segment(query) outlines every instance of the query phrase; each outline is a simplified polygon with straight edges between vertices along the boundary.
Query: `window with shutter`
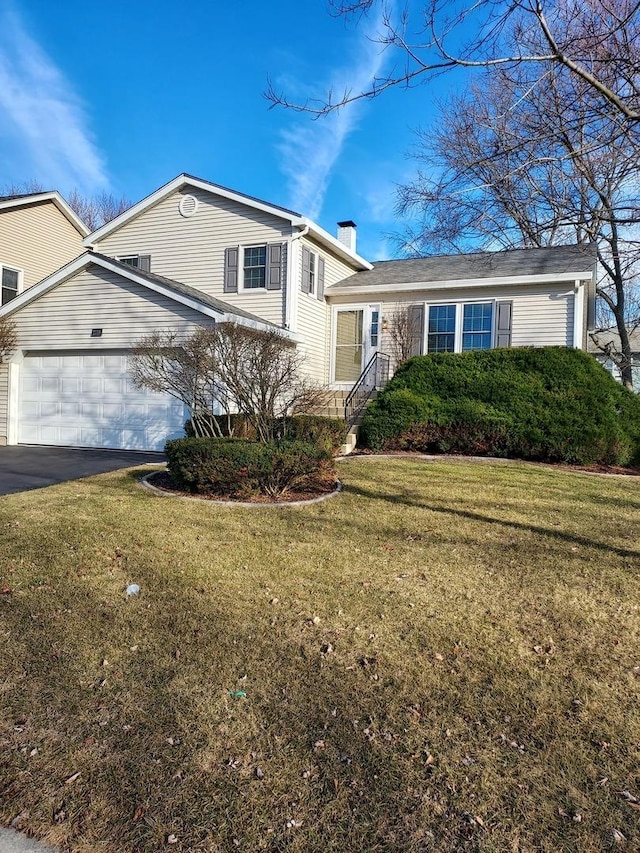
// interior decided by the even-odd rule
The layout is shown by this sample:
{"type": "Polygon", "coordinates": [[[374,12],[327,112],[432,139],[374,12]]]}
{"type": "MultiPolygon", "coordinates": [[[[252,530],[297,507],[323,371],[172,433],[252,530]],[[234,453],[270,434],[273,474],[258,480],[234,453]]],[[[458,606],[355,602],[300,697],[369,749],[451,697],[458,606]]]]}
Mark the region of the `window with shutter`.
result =
{"type": "Polygon", "coordinates": [[[317,296],[320,300],[324,295],[324,286],[325,264],[324,259],[318,254],[312,251],[306,247],[302,247],[302,263],[301,286],[302,292],[317,296]]]}
{"type": "Polygon", "coordinates": [[[246,289],[265,288],[267,279],[267,245],[253,246],[244,248],[243,271],[243,287],[246,289]]]}
{"type": "Polygon", "coordinates": [[[223,289],[225,293],[238,292],[239,288],[244,289],[250,289],[281,290],[286,279],[287,244],[283,242],[257,245],[253,246],[236,246],[226,248],[224,258],[224,279],[223,289]]]}
{"type": "Polygon", "coordinates": [[[427,352],[461,352],[479,349],[489,349],[495,346],[508,346],[510,340],[511,302],[496,302],[491,301],[429,305],[428,312],[427,352]]]}

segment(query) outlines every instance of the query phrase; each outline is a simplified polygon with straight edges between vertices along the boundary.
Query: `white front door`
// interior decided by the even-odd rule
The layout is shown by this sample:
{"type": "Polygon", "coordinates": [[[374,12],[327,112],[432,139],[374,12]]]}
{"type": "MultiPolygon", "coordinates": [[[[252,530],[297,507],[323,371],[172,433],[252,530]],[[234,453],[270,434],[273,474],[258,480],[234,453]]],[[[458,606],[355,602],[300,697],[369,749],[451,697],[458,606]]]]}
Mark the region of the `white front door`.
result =
{"type": "Polygon", "coordinates": [[[372,356],[378,350],[380,330],[380,304],[371,304],[366,306],[336,307],[334,316],[333,372],[332,381],[334,385],[344,388],[351,388],[358,379],[372,356]]]}

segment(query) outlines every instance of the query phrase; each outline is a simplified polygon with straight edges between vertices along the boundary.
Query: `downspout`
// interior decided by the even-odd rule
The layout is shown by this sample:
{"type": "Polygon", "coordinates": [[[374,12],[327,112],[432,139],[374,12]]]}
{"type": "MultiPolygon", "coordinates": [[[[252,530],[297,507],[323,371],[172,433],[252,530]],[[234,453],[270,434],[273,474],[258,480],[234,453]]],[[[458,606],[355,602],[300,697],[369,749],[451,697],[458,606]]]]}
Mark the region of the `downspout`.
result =
{"type": "Polygon", "coordinates": [[[297,321],[294,325],[293,318],[297,319],[297,275],[295,283],[293,279],[293,270],[299,270],[297,247],[294,247],[294,242],[307,235],[310,229],[310,225],[305,225],[301,230],[290,238],[290,249],[287,260],[287,287],[285,291],[285,327],[294,333],[297,332],[297,321]]]}
{"type": "Polygon", "coordinates": [[[573,347],[577,349],[586,349],[585,339],[586,327],[585,304],[585,282],[581,280],[576,280],[574,292],[573,343],[573,347]]]}

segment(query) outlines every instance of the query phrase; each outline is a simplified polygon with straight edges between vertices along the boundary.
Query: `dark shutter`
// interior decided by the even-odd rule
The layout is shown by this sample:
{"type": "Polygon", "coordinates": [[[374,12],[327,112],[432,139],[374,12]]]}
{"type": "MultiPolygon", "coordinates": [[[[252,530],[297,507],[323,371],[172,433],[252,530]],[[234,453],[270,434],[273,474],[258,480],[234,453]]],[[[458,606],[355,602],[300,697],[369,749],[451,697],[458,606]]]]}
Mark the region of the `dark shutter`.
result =
{"type": "Polygon", "coordinates": [[[143,271],[150,272],[151,259],[151,255],[138,255],[138,268],[143,271]]]}
{"type": "Polygon", "coordinates": [[[325,262],[322,257],[318,256],[317,263],[318,263],[317,272],[317,296],[318,300],[324,300],[325,270],[325,262]]]}
{"type": "Polygon", "coordinates": [[[423,355],[424,321],[425,310],[424,305],[415,305],[408,308],[408,313],[410,336],[411,343],[410,352],[410,356],[423,355]]]}
{"type": "Polygon", "coordinates": [[[310,250],[305,247],[302,247],[302,271],[301,288],[304,293],[310,293],[310,250]]]}
{"type": "Polygon", "coordinates": [[[225,249],[224,281],[223,287],[224,293],[234,293],[238,291],[238,278],[239,250],[238,246],[225,249]]]}
{"type": "Polygon", "coordinates": [[[500,301],[496,303],[496,347],[511,347],[512,314],[512,301],[500,301]]]}
{"type": "Polygon", "coordinates": [[[282,285],[283,271],[285,261],[285,244],[271,244],[267,246],[267,263],[266,290],[280,290],[282,285]]]}

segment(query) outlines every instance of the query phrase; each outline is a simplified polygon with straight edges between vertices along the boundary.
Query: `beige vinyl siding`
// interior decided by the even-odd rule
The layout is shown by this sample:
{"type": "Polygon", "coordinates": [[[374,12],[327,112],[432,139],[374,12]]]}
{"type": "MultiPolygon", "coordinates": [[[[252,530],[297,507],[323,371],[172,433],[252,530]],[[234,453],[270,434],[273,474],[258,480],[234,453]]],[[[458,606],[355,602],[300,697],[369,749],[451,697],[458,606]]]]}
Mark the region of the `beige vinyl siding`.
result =
{"type": "Polygon", "coordinates": [[[94,246],[95,250],[112,257],[149,253],[151,257],[151,271],[184,283],[281,326],[283,322],[284,291],[268,291],[263,288],[243,290],[241,285],[238,293],[223,293],[224,251],[227,247],[256,245],[287,240],[292,232],[288,221],[192,187],[174,193],[125,224],[94,246]],[[184,195],[192,195],[198,199],[198,208],[194,216],[185,218],[179,214],[179,202],[184,195]]]}
{"type": "MultiPolygon", "coordinates": [[[[306,367],[314,380],[322,384],[328,384],[330,360],[329,356],[330,340],[330,310],[325,299],[318,300],[317,293],[307,294],[302,292],[302,265],[300,261],[297,277],[298,299],[297,323],[296,327],[298,335],[304,340],[298,347],[306,354],[306,367]]],[[[350,266],[328,253],[326,249],[312,239],[304,237],[299,242],[324,259],[325,265],[325,289],[353,274],[357,267],[350,266]]]]}
{"type": "Polygon", "coordinates": [[[0,211],[0,263],[23,270],[23,287],[26,289],[52,273],[85,251],[82,241],[82,236],[51,201],[0,211]]]}
{"type": "MultiPolygon", "coordinates": [[[[513,300],[512,329],[512,346],[573,345],[574,289],[565,283],[556,285],[551,284],[546,286],[481,287],[440,290],[418,291],[400,294],[382,293],[377,295],[373,289],[359,297],[353,294],[347,295],[330,294],[330,305],[351,304],[370,304],[379,301],[382,305],[382,318],[390,319],[395,310],[414,304],[423,304],[509,300],[513,300]]],[[[390,351],[389,334],[383,332],[380,348],[384,351],[390,351]]],[[[425,326],[429,320],[425,314],[425,326]]]]}
{"type": "Polygon", "coordinates": [[[142,286],[121,277],[117,274],[92,265],[56,287],[13,315],[20,347],[23,351],[33,349],[85,349],[126,348],[132,346],[141,336],[154,330],[171,328],[183,332],[207,320],[204,315],[142,286]],[[103,328],[103,335],[98,338],[90,338],[91,328],[103,328]]]}
{"type": "Polygon", "coordinates": [[[315,296],[301,293],[298,302],[298,313],[297,332],[301,340],[297,347],[305,356],[304,368],[306,373],[316,382],[323,385],[327,384],[329,379],[328,372],[329,363],[327,337],[327,320],[328,308],[324,300],[318,300],[315,296]]]}
{"type": "Polygon", "coordinates": [[[0,365],[0,446],[6,445],[7,437],[7,415],[8,393],[8,366],[4,363],[0,365]]]}
{"type": "MultiPolygon", "coordinates": [[[[325,261],[325,289],[352,275],[360,268],[355,265],[350,265],[337,258],[332,255],[323,247],[318,243],[308,237],[303,237],[300,242],[312,251],[317,253],[323,257],[325,261]]],[[[298,284],[300,287],[302,270],[301,267],[298,273],[298,284]]]]}

